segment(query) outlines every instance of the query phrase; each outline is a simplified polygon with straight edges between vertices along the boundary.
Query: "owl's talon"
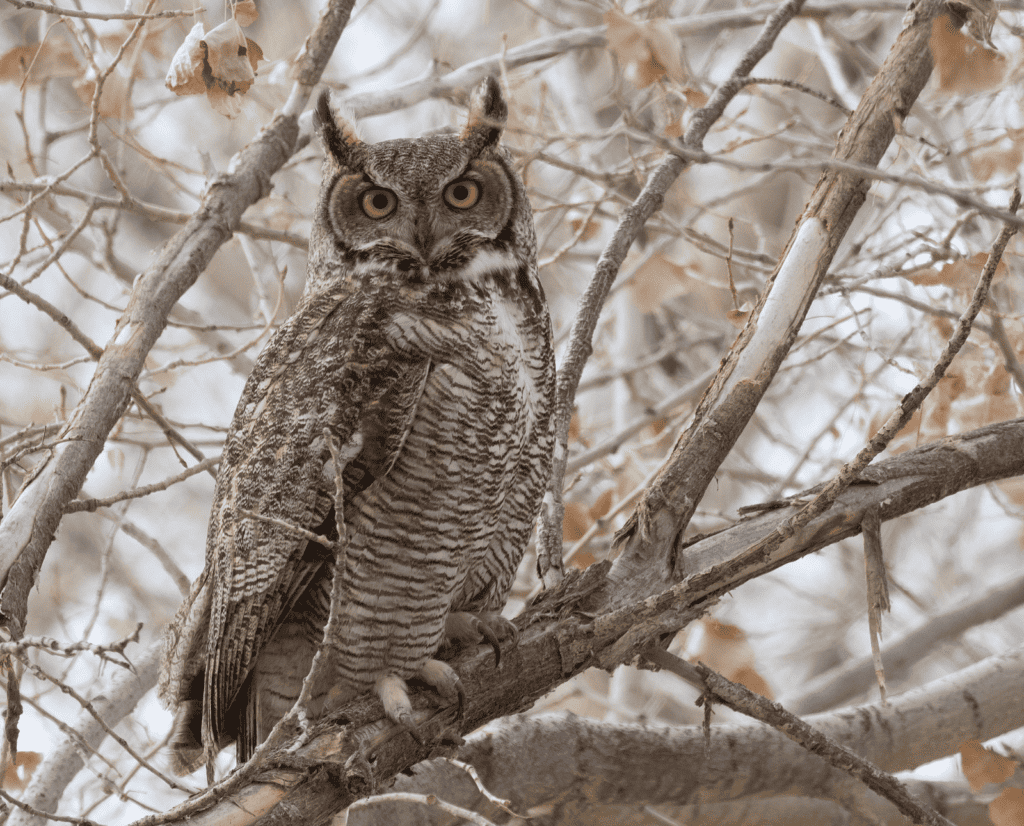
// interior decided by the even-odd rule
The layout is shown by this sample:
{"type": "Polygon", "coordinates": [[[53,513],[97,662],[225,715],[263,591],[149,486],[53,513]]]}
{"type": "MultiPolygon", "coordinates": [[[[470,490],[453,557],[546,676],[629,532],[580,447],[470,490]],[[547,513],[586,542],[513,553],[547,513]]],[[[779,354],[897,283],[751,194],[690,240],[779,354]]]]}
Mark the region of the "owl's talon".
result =
{"type": "Polygon", "coordinates": [[[427,745],[425,739],[417,726],[410,716],[408,720],[405,719],[397,721],[412,737],[416,741],[418,745],[423,746],[427,745]]]}
{"type": "Polygon", "coordinates": [[[498,638],[494,631],[487,625],[479,621],[479,630],[485,641],[490,644],[494,653],[496,669],[500,667],[501,653],[500,643],[498,638]]]}
{"type": "Polygon", "coordinates": [[[500,641],[511,638],[513,645],[518,644],[519,630],[514,624],[496,612],[475,612],[457,611],[449,614],[446,619],[445,636],[442,648],[459,647],[487,642],[495,653],[495,668],[500,667],[501,655],[500,641]]]}

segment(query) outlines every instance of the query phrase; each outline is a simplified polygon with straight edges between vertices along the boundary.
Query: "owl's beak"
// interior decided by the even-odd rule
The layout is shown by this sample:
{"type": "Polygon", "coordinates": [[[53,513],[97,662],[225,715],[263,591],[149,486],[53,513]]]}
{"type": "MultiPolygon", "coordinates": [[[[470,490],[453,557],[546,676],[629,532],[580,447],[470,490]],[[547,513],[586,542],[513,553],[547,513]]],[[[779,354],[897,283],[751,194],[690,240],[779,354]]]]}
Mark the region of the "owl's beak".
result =
{"type": "Polygon", "coordinates": [[[431,224],[430,216],[424,211],[419,214],[416,219],[414,233],[414,240],[417,248],[424,260],[429,260],[432,248],[434,243],[433,230],[431,224]]]}

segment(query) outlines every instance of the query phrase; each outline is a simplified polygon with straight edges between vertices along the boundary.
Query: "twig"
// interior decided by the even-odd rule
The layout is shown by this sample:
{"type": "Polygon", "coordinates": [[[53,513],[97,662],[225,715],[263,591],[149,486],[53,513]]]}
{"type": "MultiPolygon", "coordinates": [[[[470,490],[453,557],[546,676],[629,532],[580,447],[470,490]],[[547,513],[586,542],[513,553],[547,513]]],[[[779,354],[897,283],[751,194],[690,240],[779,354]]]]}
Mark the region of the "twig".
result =
{"type": "Polygon", "coordinates": [[[522,819],[529,819],[524,816],[517,813],[511,809],[511,801],[506,799],[500,798],[488,790],[482,781],[474,766],[468,763],[452,758],[443,758],[450,764],[466,772],[473,780],[479,792],[492,803],[507,813],[515,817],[522,819]]]}
{"type": "Polygon", "coordinates": [[[414,793],[398,792],[391,792],[358,800],[349,807],[349,811],[359,808],[365,808],[376,804],[396,802],[414,803],[437,808],[455,817],[480,826],[497,826],[493,822],[478,813],[443,800],[433,794],[422,795],[414,793]]]}
{"type": "Polygon", "coordinates": [[[130,642],[138,643],[142,624],[140,623],[132,634],[116,642],[104,645],[99,645],[85,641],[70,643],[64,643],[46,636],[28,637],[15,641],[0,643],[0,654],[22,656],[29,649],[35,649],[59,656],[70,657],[82,651],[90,652],[103,660],[125,668],[131,668],[131,663],[114,659],[109,656],[112,652],[124,658],[124,649],[130,642]]]}
{"type": "Polygon", "coordinates": [[[237,509],[236,513],[242,516],[274,525],[283,529],[294,536],[303,540],[319,544],[332,550],[335,544],[325,536],[314,532],[295,524],[276,517],[267,516],[247,509],[237,509]]]}
{"type": "Polygon", "coordinates": [[[160,12],[140,14],[128,12],[113,13],[90,12],[74,9],[70,9],[32,0],[6,0],[12,5],[18,8],[35,10],[64,17],[84,18],[98,20],[141,20],[195,16],[206,10],[202,7],[197,7],[192,9],[168,10],[160,12]]]}
{"type": "Polygon", "coordinates": [[[156,492],[167,490],[172,486],[199,473],[210,470],[220,462],[220,456],[208,458],[177,475],[161,482],[128,490],[102,499],[96,498],[72,500],[65,508],[65,514],[84,511],[92,512],[101,507],[108,507],[118,502],[144,497],[156,492]]]}

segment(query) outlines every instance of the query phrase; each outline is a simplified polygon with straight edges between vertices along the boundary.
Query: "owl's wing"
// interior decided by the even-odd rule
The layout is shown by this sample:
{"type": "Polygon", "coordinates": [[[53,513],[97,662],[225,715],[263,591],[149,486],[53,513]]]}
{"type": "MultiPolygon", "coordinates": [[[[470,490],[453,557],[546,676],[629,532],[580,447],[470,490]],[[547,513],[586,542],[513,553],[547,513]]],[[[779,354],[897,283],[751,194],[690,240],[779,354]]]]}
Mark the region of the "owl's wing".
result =
{"type": "Polygon", "coordinates": [[[207,564],[212,570],[209,623],[205,661],[202,737],[208,755],[223,741],[226,715],[264,646],[330,554],[329,547],[306,541],[291,525],[313,530],[323,525],[329,535],[334,522],[326,518],[334,505],[333,465],[324,431],[326,427],[344,448],[357,433],[363,437],[363,448],[345,470],[346,483],[364,488],[391,469],[405,442],[430,366],[429,360],[398,355],[387,343],[379,323],[359,311],[360,305],[340,294],[309,296],[265,347],[248,381],[234,419],[220,469],[208,536],[207,564]]]}

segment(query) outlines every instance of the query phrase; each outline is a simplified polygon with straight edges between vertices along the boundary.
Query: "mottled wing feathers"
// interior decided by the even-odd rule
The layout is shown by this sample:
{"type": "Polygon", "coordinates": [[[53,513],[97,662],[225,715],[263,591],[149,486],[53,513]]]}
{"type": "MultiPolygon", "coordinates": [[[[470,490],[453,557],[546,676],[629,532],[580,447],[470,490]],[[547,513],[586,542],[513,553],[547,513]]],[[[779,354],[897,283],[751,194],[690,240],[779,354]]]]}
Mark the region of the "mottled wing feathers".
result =
{"type": "Polygon", "coordinates": [[[323,431],[326,426],[343,446],[357,432],[370,431],[375,447],[352,462],[363,474],[362,486],[390,468],[400,450],[430,365],[426,360],[411,361],[396,357],[381,333],[379,319],[358,312],[358,302],[346,301],[348,289],[307,297],[262,352],[237,409],[219,474],[208,538],[208,560],[212,573],[203,704],[204,742],[220,743],[225,717],[261,651],[330,551],[308,543],[288,525],[315,530],[333,507],[334,470],[323,431]],[[276,524],[248,515],[247,511],[285,524],[276,524]]]}

